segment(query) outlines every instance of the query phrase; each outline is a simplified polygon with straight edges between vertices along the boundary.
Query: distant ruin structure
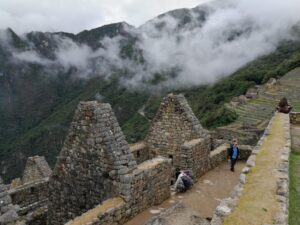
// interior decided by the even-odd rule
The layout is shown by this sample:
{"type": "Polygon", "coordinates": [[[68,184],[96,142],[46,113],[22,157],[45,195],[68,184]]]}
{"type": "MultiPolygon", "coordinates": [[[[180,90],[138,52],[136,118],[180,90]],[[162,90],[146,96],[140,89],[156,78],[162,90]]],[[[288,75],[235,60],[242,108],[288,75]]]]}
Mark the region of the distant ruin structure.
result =
{"type": "Polygon", "coordinates": [[[22,180],[22,182],[23,184],[36,181],[50,176],[52,172],[47,162],[44,157],[45,156],[35,156],[27,158],[27,161],[23,175],[22,180]]]}
{"type": "Polygon", "coordinates": [[[18,218],[17,210],[18,212],[19,208],[20,207],[13,205],[10,195],[8,194],[6,186],[4,185],[1,176],[0,178],[0,224],[7,225],[14,225],[18,218]]]}
{"type": "Polygon", "coordinates": [[[12,205],[18,205],[19,209],[18,210],[19,221],[22,221],[23,224],[30,225],[34,225],[39,224],[41,225],[46,223],[47,213],[48,189],[48,183],[49,177],[52,172],[48,164],[43,156],[34,156],[28,158],[25,169],[21,180],[18,178],[13,180],[7,193],[8,193],[12,201],[12,205]]]}

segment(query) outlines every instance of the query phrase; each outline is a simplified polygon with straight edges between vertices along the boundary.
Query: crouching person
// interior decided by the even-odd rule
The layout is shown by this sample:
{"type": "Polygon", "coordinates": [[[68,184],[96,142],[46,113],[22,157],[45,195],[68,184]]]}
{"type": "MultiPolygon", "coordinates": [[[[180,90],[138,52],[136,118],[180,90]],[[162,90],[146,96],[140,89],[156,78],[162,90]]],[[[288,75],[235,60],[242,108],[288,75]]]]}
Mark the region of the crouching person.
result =
{"type": "Polygon", "coordinates": [[[192,177],[189,172],[190,171],[181,171],[177,178],[177,179],[174,185],[174,191],[179,192],[184,192],[189,189],[193,186],[193,181],[192,177]]]}

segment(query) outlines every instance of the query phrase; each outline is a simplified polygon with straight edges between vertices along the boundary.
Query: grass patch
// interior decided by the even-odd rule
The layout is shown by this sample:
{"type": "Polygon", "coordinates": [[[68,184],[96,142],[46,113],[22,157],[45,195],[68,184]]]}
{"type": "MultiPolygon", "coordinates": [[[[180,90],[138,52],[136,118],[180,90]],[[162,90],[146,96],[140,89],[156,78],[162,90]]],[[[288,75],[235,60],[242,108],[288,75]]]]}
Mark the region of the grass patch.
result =
{"type": "Polygon", "coordinates": [[[290,170],[290,183],[289,190],[290,188],[289,199],[289,225],[299,225],[300,223],[300,150],[295,150],[297,149],[293,148],[292,149],[290,156],[289,170],[290,170]]]}

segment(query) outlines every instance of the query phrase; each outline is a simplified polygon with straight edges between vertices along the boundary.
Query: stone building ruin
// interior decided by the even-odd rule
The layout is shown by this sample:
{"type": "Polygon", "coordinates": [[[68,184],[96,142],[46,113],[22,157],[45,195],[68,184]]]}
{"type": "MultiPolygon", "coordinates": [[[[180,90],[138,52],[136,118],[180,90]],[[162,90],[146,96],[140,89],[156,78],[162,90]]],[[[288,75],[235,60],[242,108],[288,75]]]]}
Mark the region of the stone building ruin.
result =
{"type": "Polygon", "coordinates": [[[51,175],[52,171],[49,166],[47,162],[43,156],[32,156],[34,157],[29,157],[26,164],[22,179],[22,182],[23,184],[36,181],[42,179],[51,175]]]}
{"type": "Polygon", "coordinates": [[[150,152],[155,155],[160,155],[164,157],[172,159],[173,171],[175,168],[182,169],[190,169],[197,178],[207,171],[209,158],[210,146],[210,137],[208,131],[203,128],[193,112],[184,96],[181,94],[178,95],[170,94],[164,98],[156,115],[152,122],[151,126],[147,135],[145,142],[150,152]]]}
{"type": "MultiPolygon", "coordinates": [[[[123,224],[134,216],[148,208],[161,203],[170,197],[170,186],[174,178],[175,168],[191,170],[196,179],[226,160],[226,150],[228,146],[212,139],[208,131],[203,128],[191,109],[183,95],[170,94],[164,98],[144,141],[130,145],[126,141],[125,137],[109,104],[99,103],[95,101],[79,103],[71,124],[68,133],[54,169],[52,173],[47,163],[43,157],[30,157],[27,162],[23,177],[14,181],[8,193],[14,205],[21,206],[18,212],[19,220],[28,225],[78,225],[100,225],[123,224]]],[[[242,158],[247,158],[251,153],[251,149],[247,148],[241,152],[242,158]]]]}
{"type": "Polygon", "coordinates": [[[49,177],[52,172],[48,164],[43,156],[34,156],[28,158],[25,169],[23,174],[22,179],[18,178],[14,179],[11,184],[6,186],[7,192],[11,200],[11,203],[17,208],[18,220],[17,224],[24,225],[22,224],[31,225],[45,224],[47,216],[48,187],[48,183],[49,177]]]}
{"type": "Polygon", "coordinates": [[[162,158],[155,158],[144,162],[138,165],[133,155],[111,108],[109,104],[93,102],[81,102],[77,109],[63,147],[50,180],[49,189],[48,220],[48,224],[55,225],[60,225],[98,206],[100,211],[105,205],[114,203],[123,205],[120,214],[116,222],[125,221],[145,209],[153,205],[160,203],[169,197],[170,193],[169,189],[171,165],[170,160],[162,158]],[[161,174],[154,178],[153,174],[161,174]],[[103,202],[104,206],[98,205],[103,202]]]}
{"type": "Polygon", "coordinates": [[[7,187],[3,184],[2,178],[0,176],[0,223],[1,225],[4,224],[11,225],[15,223],[17,221],[18,217],[17,211],[19,210],[19,207],[14,205],[13,204],[10,196],[7,191],[7,187]]]}

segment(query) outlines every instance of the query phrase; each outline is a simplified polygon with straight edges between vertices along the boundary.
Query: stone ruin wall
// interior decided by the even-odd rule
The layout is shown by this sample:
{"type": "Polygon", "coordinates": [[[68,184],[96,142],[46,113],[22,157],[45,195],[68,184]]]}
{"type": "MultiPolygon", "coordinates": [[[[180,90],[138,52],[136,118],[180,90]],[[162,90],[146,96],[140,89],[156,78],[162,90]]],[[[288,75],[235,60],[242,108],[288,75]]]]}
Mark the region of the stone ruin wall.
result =
{"type": "Polygon", "coordinates": [[[291,113],[290,114],[290,118],[291,124],[296,125],[296,124],[299,125],[300,123],[300,112],[293,112],[291,113]]]}
{"type": "Polygon", "coordinates": [[[24,184],[38,180],[43,179],[50,176],[52,172],[47,162],[44,157],[45,156],[34,156],[28,158],[27,161],[23,175],[22,180],[22,184],[24,184]]]}
{"type": "MultiPolygon", "coordinates": [[[[127,183],[121,194],[122,198],[115,197],[111,198],[94,208],[68,222],[67,225],[77,225],[79,220],[83,225],[99,225],[122,224],[145,209],[162,202],[162,199],[167,199],[170,195],[170,191],[169,186],[171,178],[171,167],[175,167],[169,163],[163,161],[167,158],[156,158],[148,161],[151,156],[151,152],[147,142],[142,142],[133,145],[129,148],[138,162],[137,168],[130,173],[126,174],[123,178],[127,183]]],[[[214,168],[222,163],[226,160],[228,144],[219,145],[214,151],[210,151],[212,145],[210,137],[205,134],[205,138],[200,138],[188,140],[182,139],[180,141],[181,145],[176,149],[179,159],[180,164],[179,168],[192,170],[195,178],[198,178],[210,169],[214,168]]],[[[247,159],[252,150],[250,146],[240,146],[241,154],[241,159],[247,159]]],[[[164,116],[165,124],[172,123],[174,117],[164,116]]],[[[179,127],[174,126],[170,125],[169,129],[176,129],[179,127]]],[[[161,125],[161,119],[153,122],[161,125]]],[[[163,143],[167,146],[172,146],[172,143],[163,143]]],[[[181,133],[185,133],[185,129],[181,129],[181,133]]],[[[156,155],[161,155],[157,151],[156,155]]]]}
{"type": "Polygon", "coordinates": [[[196,179],[205,174],[209,169],[209,154],[210,150],[208,147],[210,144],[210,139],[193,139],[195,140],[188,141],[184,143],[181,147],[180,151],[181,153],[180,158],[181,156],[181,163],[180,168],[189,170],[193,172],[194,179],[196,179]]]}
{"type": "MultiPolygon", "coordinates": [[[[198,119],[197,119],[184,96],[182,94],[178,95],[169,94],[168,96],[164,98],[158,111],[155,117],[152,122],[152,124],[146,137],[145,142],[149,149],[149,153],[153,152],[158,155],[168,158],[172,159],[173,167],[173,173],[176,168],[181,168],[181,165],[185,165],[182,161],[182,152],[181,148],[185,141],[189,141],[200,138],[209,139],[209,135],[207,130],[203,129],[198,119]]],[[[210,148],[210,144],[205,147],[210,148]]],[[[203,152],[208,152],[205,148],[203,152]]]]}
{"type": "Polygon", "coordinates": [[[18,213],[19,207],[14,205],[12,202],[11,198],[7,191],[7,187],[5,186],[1,177],[0,178],[0,224],[3,225],[14,225],[18,218],[18,213]]]}
{"type": "Polygon", "coordinates": [[[17,179],[13,180],[7,193],[8,193],[11,199],[13,205],[18,205],[19,208],[18,213],[20,221],[27,225],[31,225],[40,224],[38,225],[46,224],[47,209],[48,193],[48,183],[49,177],[52,172],[48,164],[43,156],[34,156],[28,158],[23,175],[22,179],[17,179]]]}
{"type": "Polygon", "coordinates": [[[150,155],[149,150],[147,146],[144,142],[140,142],[138,143],[137,143],[130,145],[130,149],[138,165],[145,161],[150,159],[150,155]]]}
{"type": "Polygon", "coordinates": [[[129,199],[117,197],[108,199],[101,204],[81,215],[73,220],[69,221],[66,225],[77,225],[79,220],[81,225],[109,225],[114,224],[119,225],[123,224],[138,214],[151,206],[160,204],[166,199],[170,197],[170,178],[171,164],[170,160],[163,158],[154,158],[156,159],[149,160],[142,163],[132,173],[128,174],[124,177],[128,184],[127,189],[123,192],[129,199]]]}
{"type": "Polygon", "coordinates": [[[107,199],[118,195],[122,189],[124,185],[120,178],[136,167],[136,163],[123,134],[113,113],[109,104],[99,104],[96,102],[79,103],[79,105],[76,111],[63,147],[50,180],[50,190],[48,220],[49,224],[62,224],[71,219],[87,211],[107,199]]]}
{"type": "Polygon", "coordinates": [[[44,179],[34,182],[19,186],[19,187],[11,189],[8,192],[11,198],[14,205],[19,205],[20,209],[18,213],[21,216],[25,215],[40,207],[46,206],[47,205],[48,189],[48,178],[44,178],[44,179]]]}
{"type": "MultiPolygon", "coordinates": [[[[143,162],[137,166],[137,164],[114,115],[109,104],[103,104],[95,102],[87,102],[85,103],[80,103],[75,113],[75,115],[53,173],[50,179],[50,192],[48,208],[48,224],[55,225],[60,225],[79,216],[83,218],[86,212],[105,207],[101,203],[106,200],[120,197],[124,202],[124,207],[121,216],[117,216],[120,220],[125,221],[131,218],[138,213],[154,204],[159,204],[170,196],[170,191],[169,187],[171,176],[171,164],[170,160],[163,158],[156,158],[143,162]]],[[[103,224],[103,220],[100,217],[99,224],[103,224]]]]}
{"type": "Polygon", "coordinates": [[[256,144],[262,135],[264,131],[264,129],[250,129],[242,131],[240,130],[230,129],[226,127],[218,127],[214,133],[212,133],[212,138],[215,140],[224,140],[224,142],[230,141],[237,137],[239,144],[248,145],[252,145],[252,146],[256,145],[256,144]]]}
{"type": "MultiPolygon", "coordinates": [[[[122,224],[140,212],[167,199],[170,195],[170,184],[174,174],[174,168],[191,169],[196,179],[211,169],[217,166],[226,160],[228,144],[224,144],[212,151],[213,146],[219,146],[222,142],[214,144],[215,139],[210,138],[209,134],[202,126],[192,111],[183,95],[175,95],[171,94],[165,98],[153,122],[145,141],[130,146],[128,145],[109,104],[102,104],[95,102],[80,103],[77,109],[67,136],[50,181],[50,188],[51,194],[49,200],[48,224],[63,224],[76,217],[82,219],[84,215],[89,214],[99,207],[101,209],[91,224],[110,224],[113,220],[115,224],[122,224]],[[108,211],[103,209],[110,200],[121,197],[122,203],[111,206],[108,211]],[[158,155],[166,158],[152,158],[158,155]]],[[[23,215],[39,207],[44,213],[32,213],[33,217],[25,224],[45,224],[47,209],[46,204],[48,193],[48,179],[43,178],[51,173],[50,169],[44,158],[38,157],[30,157],[27,163],[22,180],[23,185],[10,190],[10,194],[13,198],[13,203],[21,206],[23,215]]],[[[247,148],[240,153],[246,159],[251,153],[251,149],[247,148]]],[[[75,220],[68,223],[72,224],[75,220]]]]}
{"type": "MultiPolygon", "coordinates": [[[[227,143],[226,143],[217,147],[217,148],[210,152],[209,161],[209,170],[214,169],[225,161],[227,160],[227,149],[229,148],[229,144],[227,143]]],[[[251,154],[253,149],[252,148],[250,145],[239,145],[240,155],[240,160],[247,160],[251,154]]]]}

